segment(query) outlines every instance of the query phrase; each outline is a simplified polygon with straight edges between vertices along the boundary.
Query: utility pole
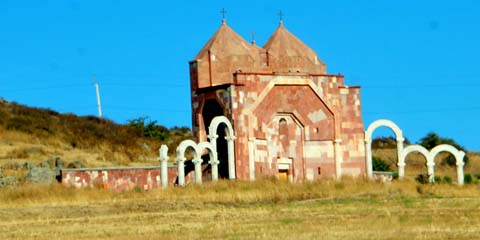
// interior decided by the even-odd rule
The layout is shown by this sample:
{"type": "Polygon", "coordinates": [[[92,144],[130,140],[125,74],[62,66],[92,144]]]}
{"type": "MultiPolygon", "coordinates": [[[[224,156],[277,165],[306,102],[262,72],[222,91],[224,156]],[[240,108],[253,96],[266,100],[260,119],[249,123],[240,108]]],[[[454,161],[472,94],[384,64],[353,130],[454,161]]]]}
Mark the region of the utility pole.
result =
{"type": "Polygon", "coordinates": [[[101,105],[100,94],[98,80],[97,82],[96,77],[94,74],[94,84],[96,92],[97,105],[98,111],[98,117],[101,118],[102,118],[102,112],[101,105]]]}

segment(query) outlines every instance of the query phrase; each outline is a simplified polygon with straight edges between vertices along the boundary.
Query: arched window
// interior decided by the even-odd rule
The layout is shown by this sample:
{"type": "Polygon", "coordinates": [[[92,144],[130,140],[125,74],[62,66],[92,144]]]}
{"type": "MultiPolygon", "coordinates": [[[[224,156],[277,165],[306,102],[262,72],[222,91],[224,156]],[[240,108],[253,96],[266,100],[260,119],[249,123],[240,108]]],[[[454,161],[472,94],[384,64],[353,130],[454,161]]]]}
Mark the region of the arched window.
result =
{"type": "Polygon", "coordinates": [[[287,121],[285,118],[281,118],[279,121],[279,128],[278,130],[279,140],[283,148],[283,151],[286,155],[289,142],[289,138],[288,125],[287,121]]]}

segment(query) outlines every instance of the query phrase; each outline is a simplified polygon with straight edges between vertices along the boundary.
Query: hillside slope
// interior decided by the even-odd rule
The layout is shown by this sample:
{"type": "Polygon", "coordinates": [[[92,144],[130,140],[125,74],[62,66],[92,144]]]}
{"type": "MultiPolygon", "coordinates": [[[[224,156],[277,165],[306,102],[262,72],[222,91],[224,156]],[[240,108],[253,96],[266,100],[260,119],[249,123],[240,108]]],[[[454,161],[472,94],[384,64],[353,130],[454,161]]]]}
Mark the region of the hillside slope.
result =
{"type": "Polygon", "coordinates": [[[192,137],[189,128],[177,128],[167,129],[162,126],[154,125],[155,129],[162,129],[165,133],[161,139],[145,135],[143,118],[139,118],[143,121],[132,121],[131,124],[121,125],[106,119],[102,119],[92,116],[84,116],[80,117],[72,114],[60,114],[52,110],[27,107],[13,102],[4,101],[0,97],[0,166],[4,169],[13,169],[27,162],[36,164],[54,157],[60,157],[67,163],[75,162],[88,167],[115,166],[157,165],[158,149],[161,144],[167,144],[172,150],[181,140],[192,137]]]}

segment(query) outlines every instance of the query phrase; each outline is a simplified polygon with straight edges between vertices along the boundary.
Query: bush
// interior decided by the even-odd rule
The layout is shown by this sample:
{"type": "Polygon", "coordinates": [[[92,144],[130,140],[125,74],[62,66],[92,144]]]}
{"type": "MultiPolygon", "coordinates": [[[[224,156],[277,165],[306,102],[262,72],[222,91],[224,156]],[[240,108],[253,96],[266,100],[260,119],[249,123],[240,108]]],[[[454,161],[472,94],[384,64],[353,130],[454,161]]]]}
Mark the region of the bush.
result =
{"type": "Polygon", "coordinates": [[[170,137],[170,133],[168,129],[167,128],[163,126],[157,125],[157,121],[149,121],[148,123],[145,121],[149,118],[147,117],[139,117],[141,118],[133,119],[128,121],[128,126],[130,127],[140,136],[152,138],[162,141],[166,140],[170,137]]]}
{"type": "Polygon", "coordinates": [[[464,183],[467,184],[472,184],[473,180],[473,178],[471,174],[468,173],[464,175],[464,183]]]}
{"type": "Polygon", "coordinates": [[[372,167],[374,171],[390,171],[390,166],[382,159],[378,157],[373,157],[372,160],[372,167]]]}
{"type": "Polygon", "coordinates": [[[426,184],[429,183],[429,179],[428,174],[424,173],[420,173],[422,174],[416,175],[418,176],[414,179],[418,182],[422,184],[426,184]]]}
{"type": "Polygon", "coordinates": [[[439,176],[434,176],[434,182],[437,183],[442,183],[442,178],[439,176]]]}
{"type": "Polygon", "coordinates": [[[475,175],[474,173],[474,177],[478,180],[480,180],[480,173],[476,173],[475,175]]]}
{"type": "Polygon", "coordinates": [[[444,176],[443,181],[443,183],[450,184],[452,184],[453,183],[452,178],[448,176],[444,176]]]}

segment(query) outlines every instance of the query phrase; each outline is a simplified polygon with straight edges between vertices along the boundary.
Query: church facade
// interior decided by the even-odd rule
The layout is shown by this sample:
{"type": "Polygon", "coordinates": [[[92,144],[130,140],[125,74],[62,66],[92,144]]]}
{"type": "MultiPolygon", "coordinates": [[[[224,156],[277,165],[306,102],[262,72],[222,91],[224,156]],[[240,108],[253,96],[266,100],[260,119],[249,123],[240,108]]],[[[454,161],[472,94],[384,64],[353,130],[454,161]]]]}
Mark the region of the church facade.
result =
{"type": "Polygon", "coordinates": [[[219,172],[221,177],[230,178],[228,169],[225,134],[221,125],[216,133],[209,133],[208,127],[215,116],[224,116],[230,120],[234,132],[235,178],[242,180],[253,180],[263,176],[274,176],[294,182],[346,175],[363,176],[365,172],[365,139],[361,108],[360,87],[345,85],[344,76],[328,74],[326,70],[326,64],[320,60],[316,53],[285,28],[282,21],[263,48],[248,42],[236,33],[223,21],[220,27],[190,63],[190,70],[193,132],[197,141],[206,141],[209,135],[218,134],[217,143],[218,157],[220,161],[219,172]]]}

